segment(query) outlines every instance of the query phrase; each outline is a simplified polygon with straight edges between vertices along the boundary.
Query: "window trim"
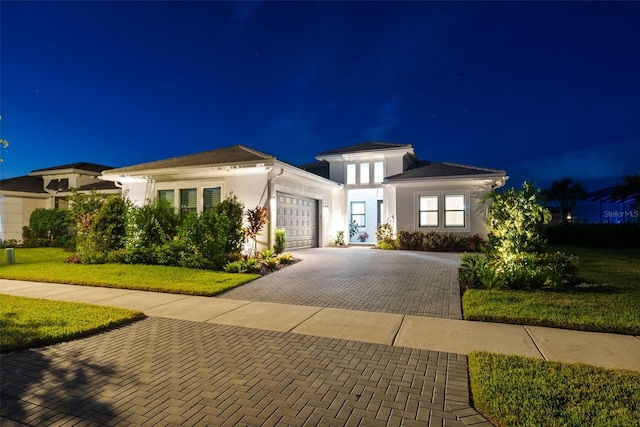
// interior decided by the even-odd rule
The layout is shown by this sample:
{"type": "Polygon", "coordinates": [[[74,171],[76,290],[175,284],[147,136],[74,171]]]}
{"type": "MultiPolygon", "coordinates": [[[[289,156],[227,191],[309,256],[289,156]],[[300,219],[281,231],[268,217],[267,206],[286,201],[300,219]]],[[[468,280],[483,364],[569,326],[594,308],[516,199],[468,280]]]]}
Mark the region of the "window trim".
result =
{"type": "Polygon", "coordinates": [[[424,194],[426,195],[418,195],[418,227],[423,228],[438,228],[440,225],[440,217],[439,210],[440,206],[439,199],[438,195],[430,195],[424,194]],[[434,209],[429,209],[421,210],[421,202],[422,198],[426,198],[435,199],[436,203],[436,207],[434,211],[434,209]],[[427,213],[431,213],[436,212],[436,224],[422,224],[422,212],[427,213]]]}
{"type": "MultiPolygon", "coordinates": [[[[198,213],[198,188],[197,187],[193,188],[179,188],[180,206],[180,213],[185,214],[198,213]],[[187,205],[184,205],[183,192],[193,192],[195,193],[194,198],[195,206],[191,207],[187,205]]],[[[189,195],[186,201],[189,202],[189,195]]]]}
{"type": "Polygon", "coordinates": [[[444,202],[443,210],[444,216],[444,226],[447,228],[465,228],[467,225],[467,221],[466,217],[467,213],[467,203],[465,194],[455,193],[451,194],[443,194],[444,202]],[[447,197],[462,197],[462,209],[447,209],[447,197]],[[451,225],[447,223],[447,214],[451,212],[462,212],[462,224],[457,224],[451,225]]]}
{"type": "Polygon", "coordinates": [[[362,228],[366,227],[366,202],[364,201],[351,201],[350,204],[350,223],[351,225],[354,221],[354,216],[362,217],[363,221],[363,223],[362,224],[356,221],[357,225],[358,223],[358,228],[362,228]],[[362,205],[363,209],[363,213],[361,214],[354,214],[353,211],[354,205],[362,205]]]}

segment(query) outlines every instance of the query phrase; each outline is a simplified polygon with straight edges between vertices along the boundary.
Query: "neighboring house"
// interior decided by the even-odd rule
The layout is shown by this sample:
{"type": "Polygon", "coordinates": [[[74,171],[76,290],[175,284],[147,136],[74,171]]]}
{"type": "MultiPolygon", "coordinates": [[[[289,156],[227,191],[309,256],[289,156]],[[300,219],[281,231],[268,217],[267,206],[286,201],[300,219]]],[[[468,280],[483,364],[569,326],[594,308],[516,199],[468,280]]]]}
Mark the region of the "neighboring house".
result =
{"type": "Polygon", "coordinates": [[[22,230],[24,226],[28,226],[31,213],[38,208],[67,208],[67,197],[71,195],[73,188],[82,193],[88,193],[94,190],[100,193],[111,194],[118,194],[122,191],[111,182],[106,182],[100,179],[101,173],[111,167],[90,163],[82,162],[31,171],[28,175],[0,180],[0,240],[22,240],[22,230]]]}
{"type": "Polygon", "coordinates": [[[287,229],[287,249],[326,246],[342,230],[349,239],[349,224],[354,222],[357,232],[349,240],[354,243],[374,243],[377,225],[392,220],[395,229],[410,231],[441,231],[487,235],[484,219],[488,208],[479,202],[484,194],[503,185],[507,181],[506,171],[452,164],[419,161],[411,145],[369,142],[317,154],[317,162],[297,167],[290,165],[262,152],[240,145],[179,157],[104,171],[101,178],[114,182],[133,203],[141,205],[160,196],[184,212],[201,212],[210,209],[229,195],[236,195],[246,208],[267,207],[270,221],[259,241],[260,246],[273,246],[276,227],[287,229]]]}

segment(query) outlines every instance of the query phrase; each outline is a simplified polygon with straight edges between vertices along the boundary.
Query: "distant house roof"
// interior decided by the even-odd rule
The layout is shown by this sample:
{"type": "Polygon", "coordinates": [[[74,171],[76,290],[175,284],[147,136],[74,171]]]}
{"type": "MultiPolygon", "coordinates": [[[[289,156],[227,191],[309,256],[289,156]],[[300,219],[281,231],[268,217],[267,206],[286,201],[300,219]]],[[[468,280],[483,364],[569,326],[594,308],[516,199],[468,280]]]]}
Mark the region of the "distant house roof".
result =
{"type": "Polygon", "coordinates": [[[391,149],[398,148],[404,148],[411,149],[413,148],[411,144],[390,143],[384,142],[378,142],[372,141],[349,146],[331,150],[321,152],[317,155],[320,156],[338,154],[343,154],[359,152],[391,149]]]}
{"type": "Polygon", "coordinates": [[[442,162],[421,161],[413,168],[399,174],[388,177],[384,181],[396,181],[425,178],[437,178],[463,176],[479,175],[496,176],[502,176],[506,175],[506,171],[502,170],[492,169],[442,162]]]}
{"type": "Polygon", "coordinates": [[[96,181],[96,182],[88,184],[81,186],[76,190],[81,191],[89,191],[94,190],[98,191],[111,190],[119,190],[115,182],[109,181],[96,181]]]}
{"type": "Polygon", "coordinates": [[[322,177],[328,179],[329,179],[329,163],[324,160],[305,164],[297,167],[306,171],[322,177]]]}
{"type": "Polygon", "coordinates": [[[28,176],[22,176],[0,180],[0,190],[20,192],[34,193],[43,194],[48,194],[44,191],[43,178],[41,177],[36,177],[26,175],[28,176]]]}
{"type": "Polygon", "coordinates": [[[247,162],[270,160],[275,160],[275,157],[258,151],[242,145],[238,145],[229,147],[207,151],[199,153],[161,160],[115,169],[108,172],[113,173],[127,173],[147,170],[172,168],[177,167],[216,165],[221,164],[233,164],[247,162]]]}
{"type": "Polygon", "coordinates": [[[78,162],[69,164],[51,167],[33,170],[30,174],[40,175],[47,174],[43,172],[53,172],[62,170],[75,169],[85,171],[100,173],[104,171],[104,170],[113,169],[113,167],[109,166],[92,163],[84,162],[78,162]]]}

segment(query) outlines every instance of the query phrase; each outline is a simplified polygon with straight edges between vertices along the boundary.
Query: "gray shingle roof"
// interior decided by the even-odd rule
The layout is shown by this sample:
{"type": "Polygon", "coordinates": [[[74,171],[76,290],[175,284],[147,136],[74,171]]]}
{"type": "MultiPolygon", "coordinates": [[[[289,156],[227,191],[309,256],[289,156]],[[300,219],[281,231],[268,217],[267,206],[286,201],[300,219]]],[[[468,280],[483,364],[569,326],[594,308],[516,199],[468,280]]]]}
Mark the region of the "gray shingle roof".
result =
{"type": "Polygon", "coordinates": [[[493,169],[442,162],[437,162],[423,161],[418,163],[415,167],[399,174],[388,177],[384,180],[390,182],[395,181],[415,179],[426,178],[437,178],[448,177],[481,175],[492,176],[502,176],[506,175],[506,171],[502,170],[493,169]]]}
{"type": "Polygon", "coordinates": [[[305,164],[298,166],[298,168],[322,177],[328,179],[329,179],[329,162],[322,160],[324,161],[319,161],[305,164]]]}
{"type": "Polygon", "coordinates": [[[126,173],[158,169],[163,169],[179,167],[217,165],[269,160],[275,160],[275,157],[258,151],[242,145],[227,147],[183,156],[161,160],[115,169],[108,172],[113,173],[126,173]]]}
{"type": "Polygon", "coordinates": [[[96,172],[100,173],[105,170],[111,169],[114,167],[92,163],[86,162],[78,162],[69,164],[39,169],[31,171],[33,173],[70,169],[76,169],[85,171],[96,172]]]}
{"type": "Polygon", "coordinates": [[[413,145],[409,144],[392,143],[371,141],[372,142],[367,142],[322,152],[318,154],[318,156],[338,154],[343,154],[366,151],[382,150],[389,149],[400,148],[404,148],[411,149],[413,145]]]}
{"type": "Polygon", "coordinates": [[[44,183],[42,177],[24,176],[17,177],[0,180],[0,190],[22,192],[43,194],[47,194],[44,190],[44,183]]]}

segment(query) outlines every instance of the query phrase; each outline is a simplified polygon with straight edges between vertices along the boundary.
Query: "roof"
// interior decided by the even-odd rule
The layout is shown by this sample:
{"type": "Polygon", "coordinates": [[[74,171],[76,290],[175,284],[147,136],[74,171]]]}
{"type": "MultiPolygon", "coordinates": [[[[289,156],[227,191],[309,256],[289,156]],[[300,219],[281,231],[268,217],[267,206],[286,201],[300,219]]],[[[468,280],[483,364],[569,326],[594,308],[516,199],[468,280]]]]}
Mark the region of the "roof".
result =
{"type": "Polygon", "coordinates": [[[392,143],[372,141],[326,151],[319,153],[318,156],[340,154],[345,154],[359,152],[380,150],[384,150],[402,148],[411,149],[413,148],[411,144],[392,143]]]}
{"type": "Polygon", "coordinates": [[[111,181],[96,181],[96,182],[84,185],[76,189],[79,191],[87,191],[94,190],[98,191],[103,190],[119,190],[115,183],[111,181]]]}
{"type": "Polygon", "coordinates": [[[506,171],[451,163],[441,162],[421,161],[413,168],[399,174],[388,177],[384,181],[395,181],[415,179],[426,178],[437,178],[463,176],[478,175],[496,176],[497,175],[501,176],[506,175],[506,171]]]}
{"type": "Polygon", "coordinates": [[[322,161],[318,161],[298,166],[298,168],[314,174],[330,180],[329,162],[323,160],[322,161]]]}
{"type": "Polygon", "coordinates": [[[275,157],[258,151],[242,145],[237,145],[228,147],[177,157],[134,165],[115,169],[108,172],[117,174],[157,169],[165,169],[179,167],[200,166],[224,164],[233,164],[247,162],[270,160],[275,160],[275,157]]]}
{"type": "Polygon", "coordinates": [[[47,194],[44,190],[43,179],[42,177],[36,177],[26,175],[28,176],[22,176],[0,180],[0,190],[22,192],[43,194],[47,194]]]}
{"type": "Polygon", "coordinates": [[[31,173],[35,173],[40,175],[44,172],[55,171],[59,170],[76,169],[86,171],[95,172],[99,173],[109,169],[113,169],[113,167],[109,166],[92,163],[84,162],[78,162],[69,164],[51,167],[39,169],[31,171],[31,173]]]}

